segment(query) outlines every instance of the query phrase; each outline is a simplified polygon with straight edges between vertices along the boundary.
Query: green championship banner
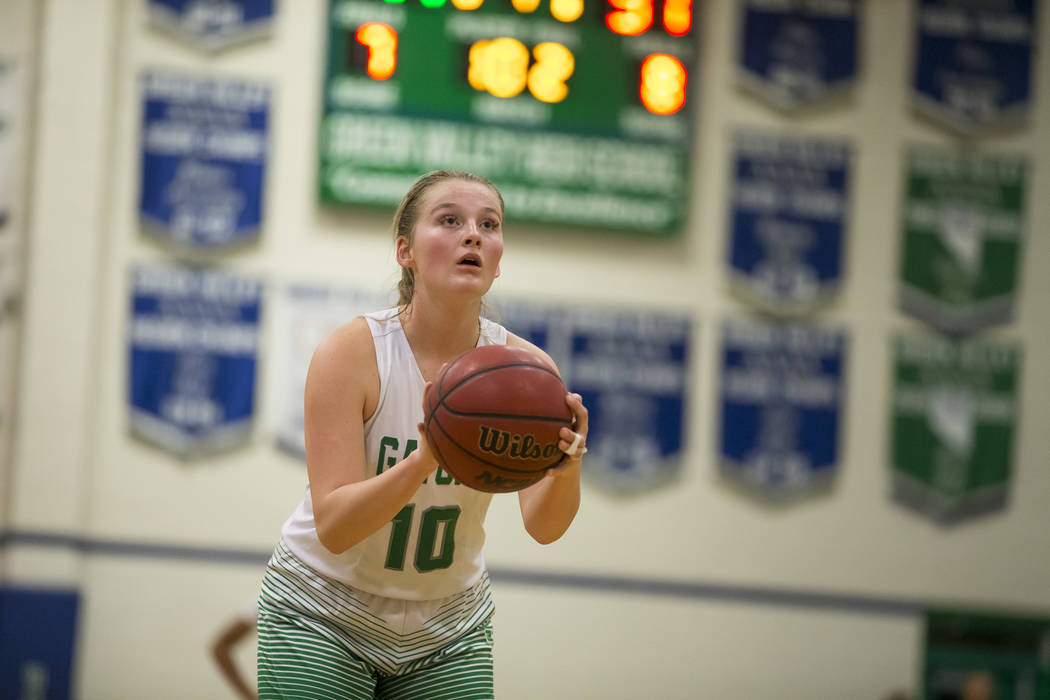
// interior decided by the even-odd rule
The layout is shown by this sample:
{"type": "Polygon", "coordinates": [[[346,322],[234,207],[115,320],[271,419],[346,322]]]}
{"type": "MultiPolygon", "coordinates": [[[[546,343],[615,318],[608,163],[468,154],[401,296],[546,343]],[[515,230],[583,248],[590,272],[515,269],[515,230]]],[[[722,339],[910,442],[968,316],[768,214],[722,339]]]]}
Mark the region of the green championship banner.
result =
{"type": "Polygon", "coordinates": [[[923,669],[923,698],[993,698],[997,700],[1050,700],[1050,618],[982,611],[935,609],[925,613],[925,645],[923,669]]]}
{"type": "Polygon", "coordinates": [[[965,333],[1011,320],[1018,283],[1023,235],[1027,165],[1023,157],[977,155],[923,147],[908,151],[901,224],[900,307],[943,332],[965,333]]]}
{"type": "Polygon", "coordinates": [[[891,417],[891,444],[894,497],[936,519],[947,522],[1004,507],[1010,482],[1022,354],[1018,347],[969,341],[959,342],[935,337],[899,336],[895,341],[891,417]]]}
{"type": "Polygon", "coordinates": [[[656,237],[676,234],[686,212],[694,79],[689,75],[697,56],[690,1],[602,0],[593,4],[577,0],[401,0],[331,0],[328,15],[328,45],[319,154],[319,192],[322,202],[394,207],[418,175],[434,169],[461,169],[487,176],[501,189],[510,219],[635,231],[656,237]]]}

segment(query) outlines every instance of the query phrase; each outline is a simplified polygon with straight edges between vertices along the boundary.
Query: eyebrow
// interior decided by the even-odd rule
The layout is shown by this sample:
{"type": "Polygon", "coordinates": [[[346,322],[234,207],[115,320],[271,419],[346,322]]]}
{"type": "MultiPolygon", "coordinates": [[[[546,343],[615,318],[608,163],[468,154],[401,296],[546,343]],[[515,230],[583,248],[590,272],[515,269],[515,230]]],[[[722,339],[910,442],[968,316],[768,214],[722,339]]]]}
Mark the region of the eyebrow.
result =
{"type": "MultiPolygon", "coordinates": [[[[436,213],[446,208],[457,209],[461,208],[459,204],[452,202],[444,202],[436,205],[431,209],[432,213],[436,213]]],[[[493,214],[502,219],[502,215],[499,210],[491,207],[486,206],[481,209],[485,212],[493,214]]]]}

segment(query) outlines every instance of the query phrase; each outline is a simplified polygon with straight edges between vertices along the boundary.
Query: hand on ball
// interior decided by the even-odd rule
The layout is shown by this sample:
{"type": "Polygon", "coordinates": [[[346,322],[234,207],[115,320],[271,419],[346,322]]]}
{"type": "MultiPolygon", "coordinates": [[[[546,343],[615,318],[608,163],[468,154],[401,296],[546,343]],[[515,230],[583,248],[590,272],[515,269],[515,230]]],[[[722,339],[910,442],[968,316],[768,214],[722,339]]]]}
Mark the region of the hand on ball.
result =
{"type": "MultiPolygon", "coordinates": [[[[427,473],[429,473],[438,467],[438,462],[431,449],[426,438],[426,432],[424,422],[417,423],[417,429],[420,436],[416,451],[419,455],[419,459],[428,465],[431,465],[427,473]]],[[[424,413],[426,410],[428,393],[432,388],[432,382],[427,382],[424,389],[423,399],[424,413]]]]}
{"type": "Polygon", "coordinates": [[[557,475],[564,470],[571,464],[579,465],[583,456],[587,451],[586,442],[588,431],[588,412],[579,394],[569,393],[566,397],[566,402],[573,414],[573,428],[562,427],[559,432],[559,448],[566,454],[559,464],[548,470],[548,474],[557,475]]]}

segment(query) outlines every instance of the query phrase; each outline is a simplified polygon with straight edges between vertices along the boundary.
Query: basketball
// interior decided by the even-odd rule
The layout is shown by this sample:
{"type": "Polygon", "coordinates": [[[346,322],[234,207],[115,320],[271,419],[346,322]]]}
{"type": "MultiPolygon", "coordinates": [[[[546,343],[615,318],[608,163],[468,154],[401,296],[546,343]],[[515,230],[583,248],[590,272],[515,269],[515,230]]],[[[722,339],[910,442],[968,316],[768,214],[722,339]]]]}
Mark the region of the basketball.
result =
{"type": "Polygon", "coordinates": [[[478,490],[493,493],[517,491],[539,481],[547,470],[560,462],[564,454],[558,447],[560,428],[572,426],[572,413],[565,401],[567,390],[555,370],[529,351],[504,345],[490,345],[476,348],[454,359],[444,367],[427,394],[424,422],[425,436],[433,454],[442,468],[461,483],[478,490]]]}

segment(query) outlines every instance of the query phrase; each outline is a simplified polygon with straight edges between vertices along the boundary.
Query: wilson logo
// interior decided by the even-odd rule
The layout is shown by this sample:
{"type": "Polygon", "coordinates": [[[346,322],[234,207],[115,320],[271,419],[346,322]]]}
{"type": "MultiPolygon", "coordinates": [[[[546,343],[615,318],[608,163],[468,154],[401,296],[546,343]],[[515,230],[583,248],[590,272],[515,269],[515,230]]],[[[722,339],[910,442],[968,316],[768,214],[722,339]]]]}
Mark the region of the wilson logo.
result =
{"type": "Polygon", "coordinates": [[[533,435],[512,433],[487,426],[480,426],[479,448],[484,452],[499,456],[508,456],[515,459],[530,460],[551,460],[558,451],[557,442],[542,445],[536,441],[533,435]]]}

